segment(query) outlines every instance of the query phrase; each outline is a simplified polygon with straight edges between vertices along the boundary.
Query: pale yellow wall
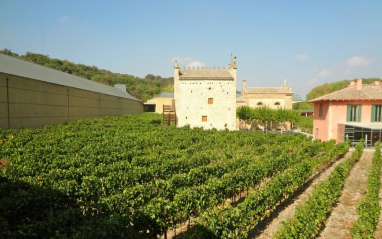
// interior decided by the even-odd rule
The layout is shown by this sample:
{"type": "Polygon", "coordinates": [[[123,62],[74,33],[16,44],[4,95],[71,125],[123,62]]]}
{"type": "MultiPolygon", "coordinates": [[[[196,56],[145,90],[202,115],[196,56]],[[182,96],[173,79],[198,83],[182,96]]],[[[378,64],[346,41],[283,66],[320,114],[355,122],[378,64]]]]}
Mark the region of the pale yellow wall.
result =
{"type": "Polygon", "coordinates": [[[172,100],[175,98],[165,97],[155,97],[145,102],[149,104],[155,104],[156,106],[155,114],[156,113],[162,114],[163,112],[163,105],[172,105],[172,100]]]}
{"type": "Polygon", "coordinates": [[[8,128],[8,116],[7,99],[6,78],[4,77],[0,77],[0,128],[3,129],[8,128]]]}
{"type": "Polygon", "coordinates": [[[86,119],[108,116],[120,116],[124,114],[137,114],[143,112],[143,106],[142,102],[79,89],[63,86],[27,78],[0,73],[0,128],[4,129],[8,129],[8,119],[11,128],[35,128],[50,124],[57,124],[65,122],[69,120],[86,119]],[[6,85],[6,78],[10,79],[8,80],[9,103],[7,101],[6,94],[7,90],[6,85]],[[9,119],[7,112],[9,106],[9,119]]]}
{"type": "MultiPolygon", "coordinates": [[[[288,93],[282,94],[283,93],[269,94],[248,94],[248,92],[245,96],[245,102],[236,102],[237,107],[243,106],[247,106],[255,108],[260,106],[256,105],[260,102],[262,102],[262,106],[266,106],[272,109],[276,109],[279,107],[286,109],[292,109],[292,93],[288,93]],[[274,104],[279,101],[280,105],[278,107],[274,104]]],[[[260,124],[256,121],[246,121],[238,120],[238,129],[262,129],[266,126],[260,124]]],[[[290,123],[286,123],[282,125],[274,123],[270,124],[267,125],[267,129],[270,129],[282,127],[283,129],[290,130],[290,123]]]]}

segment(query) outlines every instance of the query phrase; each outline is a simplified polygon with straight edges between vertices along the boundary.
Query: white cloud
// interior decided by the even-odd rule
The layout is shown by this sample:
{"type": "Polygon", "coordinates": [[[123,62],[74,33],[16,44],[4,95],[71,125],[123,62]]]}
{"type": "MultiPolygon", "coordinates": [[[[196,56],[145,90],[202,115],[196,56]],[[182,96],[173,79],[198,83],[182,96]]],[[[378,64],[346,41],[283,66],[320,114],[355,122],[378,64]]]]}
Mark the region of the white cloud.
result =
{"type": "Polygon", "coordinates": [[[193,61],[191,62],[186,66],[189,67],[204,67],[205,65],[205,63],[203,62],[197,61],[193,61]]]}
{"type": "Polygon", "coordinates": [[[60,22],[63,23],[69,22],[72,21],[72,17],[70,16],[61,16],[59,19],[60,22]]]}
{"type": "Polygon", "coordinates": [[[316,78],[313,78],[305,82],[306,85],[313,85],[319,82],[320,80],[316,78]]]}
{"type": "Polygon", "coordinates": [[[207,65],[203,62],[195,60],[191,57],[173,57],[172,60],[173,63],[176,59],[178,64],[181,68],[186,67],[193,67],[197,68],[198,67],[203,67],[207,65]]]}
{"type": "Polygon", "coordinates": [[[350,66],[362,66],[367,65],[372,63],[373,61],[374,60],[363,57],[354,56],[352,57],[347,60],[347,64],[350,66]]]}
{"type": "Polygon", "coordinates": [[[174,62],[176,59],[178,63],[182,63],[185,64],[186,62],[186,64],[192,61],[194,59],[191,57],[174,57],[170,60],[174,62]]]}
{"type": "Polygon", "coordinates": [[[322,70],[318,73],[319,78],[320,77],[327,77],[331,75],[332,75],[332,71],[330,70],[324,69],[322,70]]]}
{"type": "Polygon", "coordinates": [[[297,57],[296,55],[297,59],[302,60],[307,60],[308,59],[308,55],[297,55],[297,57]]]}

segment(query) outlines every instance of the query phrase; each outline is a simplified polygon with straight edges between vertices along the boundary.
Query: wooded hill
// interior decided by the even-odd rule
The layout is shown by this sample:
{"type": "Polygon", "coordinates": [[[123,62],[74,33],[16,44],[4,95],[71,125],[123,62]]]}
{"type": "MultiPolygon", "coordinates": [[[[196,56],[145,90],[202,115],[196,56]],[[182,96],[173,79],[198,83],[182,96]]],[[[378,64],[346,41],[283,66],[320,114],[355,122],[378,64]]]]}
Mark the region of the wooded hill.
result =
{"type": "MultiPolygon", "coordinates": [[[[355,79],[353,80],[345,80],[329,83],[325,83],[324,85],[318,86],[312,89],[306,96],[306,100],[308,101],[316,98],[330,93],[336,91],[346,88],[349,82],[354,81],[355,79]]],[[[369,84],[375,81],[379,81],[381,79],[377,78],[366,78],[368,79],[362,78],[363,80],[363,84],[369,84]]]]}
{"type": "Polygon", "coordinates": [[[67,60],[62,60],[48,57],[50,56],[28,52],[24,55],[19,55],[8,49],[3,50],[0,50],[0,54],[8,55],[20,59],[61,71],[104,84],[112,86],[115,84],[126,84],[126,86],[128,93],[144,102],[152,97],[156,94],[166,91],[172,87],[173,81],[173,77],[165,78],[151,74],[147,74],[144,79],[132,75],[126,74],[114,73],[108,70],[100,69],[95,66],[90,66],[74,63],[67,60]]]}
{"type": "MultiPolygon", "coordinates": [[[[308,102],[308,101],[330,93],[336,91],[346,88],[349,82],[356,80],[354,79],[352,80],[344,80],[335,82],[327,83],[324,84],[319,86],[314,87],[306,96],[306,101],[299,103],[297,103],[293,104],[293,109],[298,110],[312,110],[313,108],[313,104],[309,103],[308,102]]],[[[377,78],[362,78],[363,80],[363,84],[369,84],[375,81],[379,81],[381,79],[377,78]]]]}

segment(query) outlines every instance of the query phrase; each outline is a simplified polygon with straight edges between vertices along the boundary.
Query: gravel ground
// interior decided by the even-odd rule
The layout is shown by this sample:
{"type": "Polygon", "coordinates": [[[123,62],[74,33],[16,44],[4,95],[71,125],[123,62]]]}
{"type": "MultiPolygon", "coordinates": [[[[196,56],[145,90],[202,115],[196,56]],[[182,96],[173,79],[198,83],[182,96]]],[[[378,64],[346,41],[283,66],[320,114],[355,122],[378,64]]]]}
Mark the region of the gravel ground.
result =
{"type": "Polygon", "coordinates": [[[373,153],[375,152],[371,151],[364,151],[363,155],[353,168],[348,177],[345,181],[344,187],[338,203],[333,209],[330,215],[325,224],[324,228],[321,232],[318,238],[326,239],[333,238],[347,238],[351,239],[350,229],[357,220],[358,219],[358,215],[356,211],[356,207],[362,200],[366,192],[367,184],[368,179],[367,174],[371,168],[373,153]]]}

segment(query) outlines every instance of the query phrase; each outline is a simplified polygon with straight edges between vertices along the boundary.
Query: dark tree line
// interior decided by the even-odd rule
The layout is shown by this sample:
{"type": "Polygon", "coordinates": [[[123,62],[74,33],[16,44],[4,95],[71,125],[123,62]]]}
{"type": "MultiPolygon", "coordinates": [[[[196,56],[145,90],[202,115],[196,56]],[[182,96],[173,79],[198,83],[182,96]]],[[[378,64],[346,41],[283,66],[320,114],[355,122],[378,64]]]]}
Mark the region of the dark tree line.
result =
{"type": "Polygon", "coordinates": [[[151,98],[155,95],[170,89],[173,84],[173,77],[165,78],[151,74],[147,74],[144,79],[132,75],[126,74],[114,73],[107,70],[97,68],[96,66],[90,66],[74,63],[67,60],[63,60],[52,58],[46,55],[28,52],[24,55],[19,55],[8,49],[3,50],[0,50],[0,54],[3,54],[44,66],[78,76],[83,78],[101,83],[112,86],[115,84],[126,84],[127,91],[133,96],[143,101],[145,101],[151,98]]]}

